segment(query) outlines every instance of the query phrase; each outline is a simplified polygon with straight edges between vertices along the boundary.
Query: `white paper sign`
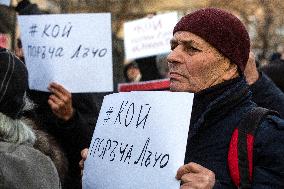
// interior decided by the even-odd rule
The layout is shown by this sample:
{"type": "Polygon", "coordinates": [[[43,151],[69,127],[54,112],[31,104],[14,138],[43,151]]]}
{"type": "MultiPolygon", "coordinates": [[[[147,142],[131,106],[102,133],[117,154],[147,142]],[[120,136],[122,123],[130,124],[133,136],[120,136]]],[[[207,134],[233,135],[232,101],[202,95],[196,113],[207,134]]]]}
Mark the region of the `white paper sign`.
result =
{"type": "Polygon", "coordinates": [[[3,5],[10,6],[10,0],[0,0],[0,6],[2,4],[3,5]]]}
{"type": "Polygon", "coordinates": [[[178,189],[180,184],[175,178],[176,173],[179,167],[183,165],[187,140],[193,98],[193,94],[187,93],[154,91],[149,92],[127,92],[108,95],[104,99],[96,127],[89,150],[88,157],[84,164],[83,185],[83,189],[132,189],[136,188],[151,189],[178,189]]]}
{"type": "Polygon", "coordinates": [[[29,88],[43,91],[47,91],[48,84],[53,81],[60,83],[71,92],[102,92],[113,91],[112,55],[111,22],[110,13],[101,13],[99,14],[75,14],[19,16],[18,19],[19,20],[26,64],[29,72],[29,88]]]}
{"type": "Polygon", "coordinates": [[[124,23],[124,41],[125,47],[126,59],[133,59],[138,58],[145,57],[158,54],[166,53],[170,51],[170,39],[173,37],[172,32],[174,27],[178,20],[178,16],[177,12],[172,12],[174,13],[169,13],[155,16],[151,18],[146,18],[124,23]]]}

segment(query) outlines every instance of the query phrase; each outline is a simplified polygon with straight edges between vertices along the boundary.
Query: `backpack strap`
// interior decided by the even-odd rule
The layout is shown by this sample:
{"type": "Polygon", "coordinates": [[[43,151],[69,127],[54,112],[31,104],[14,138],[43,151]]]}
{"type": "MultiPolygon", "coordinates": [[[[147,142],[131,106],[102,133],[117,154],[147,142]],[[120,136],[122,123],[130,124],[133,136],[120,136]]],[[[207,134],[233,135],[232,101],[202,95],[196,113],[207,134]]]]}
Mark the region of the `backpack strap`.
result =
{"type": "Polygon", "coordinates": [[[253,148],[255,131],[260,124],[262,123],[263,119],[267,117],[267,115],[280,115],[276,112],[265,108],[255,107],[250,111],[245,116],[239,123],[236,129],[235,129],[231,138],[228,155],[228,164],[231,177],[234,183],[238,188],[243,189],[247,189],[251,188],[252,177],[253,165],[253,148]]]}

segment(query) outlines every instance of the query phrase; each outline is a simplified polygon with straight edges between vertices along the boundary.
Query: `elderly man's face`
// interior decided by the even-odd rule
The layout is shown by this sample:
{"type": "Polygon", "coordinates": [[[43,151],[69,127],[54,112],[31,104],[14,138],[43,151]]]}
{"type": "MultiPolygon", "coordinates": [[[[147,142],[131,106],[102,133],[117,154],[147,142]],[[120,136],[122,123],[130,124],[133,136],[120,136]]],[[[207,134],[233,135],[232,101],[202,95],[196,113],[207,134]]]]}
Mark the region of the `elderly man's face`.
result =
{"type": "Polygon", "coordinates": [[[230,70],[233,65],[233,69],[237,69],[235,65],[230,64],[229,60],[221,55],[217,50],[208,43],[198,36],[192,33],[184,31],[176,32],[171,42],[171,47],[172,51],[167,58],[168,62],[169,69],[170,85],[171,91],[176,91],[191,92],[195,93],[224,81],[224,76],[228,70],[230,70]]]}

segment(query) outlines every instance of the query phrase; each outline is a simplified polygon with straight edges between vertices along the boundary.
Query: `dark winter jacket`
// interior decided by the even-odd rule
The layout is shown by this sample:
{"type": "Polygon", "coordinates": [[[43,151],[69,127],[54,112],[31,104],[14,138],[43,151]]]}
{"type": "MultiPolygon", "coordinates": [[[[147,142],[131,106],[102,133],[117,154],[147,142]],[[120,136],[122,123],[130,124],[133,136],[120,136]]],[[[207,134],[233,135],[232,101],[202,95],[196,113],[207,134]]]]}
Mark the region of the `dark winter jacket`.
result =
{"type": "Polygon", "coordinates": [[[284,94],[274,83],[274,82],[263,73],[260,73],[260,77],[259,78],[255,83],[250,86],[250,90],[252,91],[252,99],[258,106],[277,111],[280,114],[281,118],[284,118],[284,94]]]}
{"type": "MultiPolygon", "coordinates": [[[[235,188],[230,176],[227,163],[228,149],[231,137],[234,130],[237,126],[239,122],[256,104],[251,101],[251,93],[243,77],[240,77],[204,90],[196,94],[194,100],[186,152],[185,163],[194,162],[200,164],[215,173],[216,181],[214,188],[235,188]]],[[[272,116],[268,116],[257,129],[255,137],[254,150],[253,188],[257,189],[268,188],[284,188],[284,121],[278,117],[272,116]]]]}
{"type": "Polygon", "coordinates": [[[79,164],[81,157],[80,153],[83,148],[89,147],[91,139],[95,126],[98,115],[98,111],[92,94],[87,93],[83,94],[75,93],[77,94],[72,94],[72,101],[75,112],[73,117],[68,121],[66,122],[57,118],[52,112],[52,111],[48,104],[48,98],[50,93],[35,91],[31,90],[28,94],[37,106],[35,110],[36,110],[35,119],[40,126],[50,134],[56,139],[61,146],[64,151],[69,162],[69,177],[64,184],[63,188],[73,189],[77,188],[81,188],[80,178],[81,179],[79,164]]]}
{"type": "Polygon", "coordinates": [[[284,71],[284,61],[283,59],[279,59],[270,63],[259,68],[259,69],[267,75],[276,85],[283,93],[284,91],[284,81],[283,77],[284,71]]]}

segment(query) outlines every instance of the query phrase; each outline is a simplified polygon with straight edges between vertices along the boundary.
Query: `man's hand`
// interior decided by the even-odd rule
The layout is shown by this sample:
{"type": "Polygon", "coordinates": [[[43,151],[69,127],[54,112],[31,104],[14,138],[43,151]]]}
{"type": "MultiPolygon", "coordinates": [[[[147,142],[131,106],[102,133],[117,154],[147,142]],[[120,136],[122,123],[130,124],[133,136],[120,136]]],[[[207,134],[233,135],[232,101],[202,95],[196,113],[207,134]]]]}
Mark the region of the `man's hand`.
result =
{"type": "Polygon", "coordinates": [[[181,185],[180,189],[212,189],[215,183],[215,175],[213,172],[206,168],[198,164],[191,162],[180,167],[177,172],[176,179],[181,180],[182,185],[181,185]]]}
{"type": "Polygon", "coordinates": [[[59,118],[65,121],[69,121],[68,120],[73,117],[74,111],[72,104],[72,97],[70,92],[68,91],[62,86],[56,83],[51,83],[48,88],[53,94],[50,95],[48,100],[48,104],[49,104],[53,113],[59,118]]]}
{"type": "Polygon", "coordinates": [[[244,72],[245,77],[248,84],[251,85],[257,81],[259,77],[259,73],[258,73],[255,61],[255,57],[253,52],[250,52],[248,61],[246,66],[244,72]]]}
{"type": "Polygon", "coordinates": [[[81,151],[81,156],[82,158],[79,163],[79,166],[81,170],[81,177],[83,175],[84,163],[84,162],[87,158],[88,152],[88,148],[86,148],[81,151]]]}

